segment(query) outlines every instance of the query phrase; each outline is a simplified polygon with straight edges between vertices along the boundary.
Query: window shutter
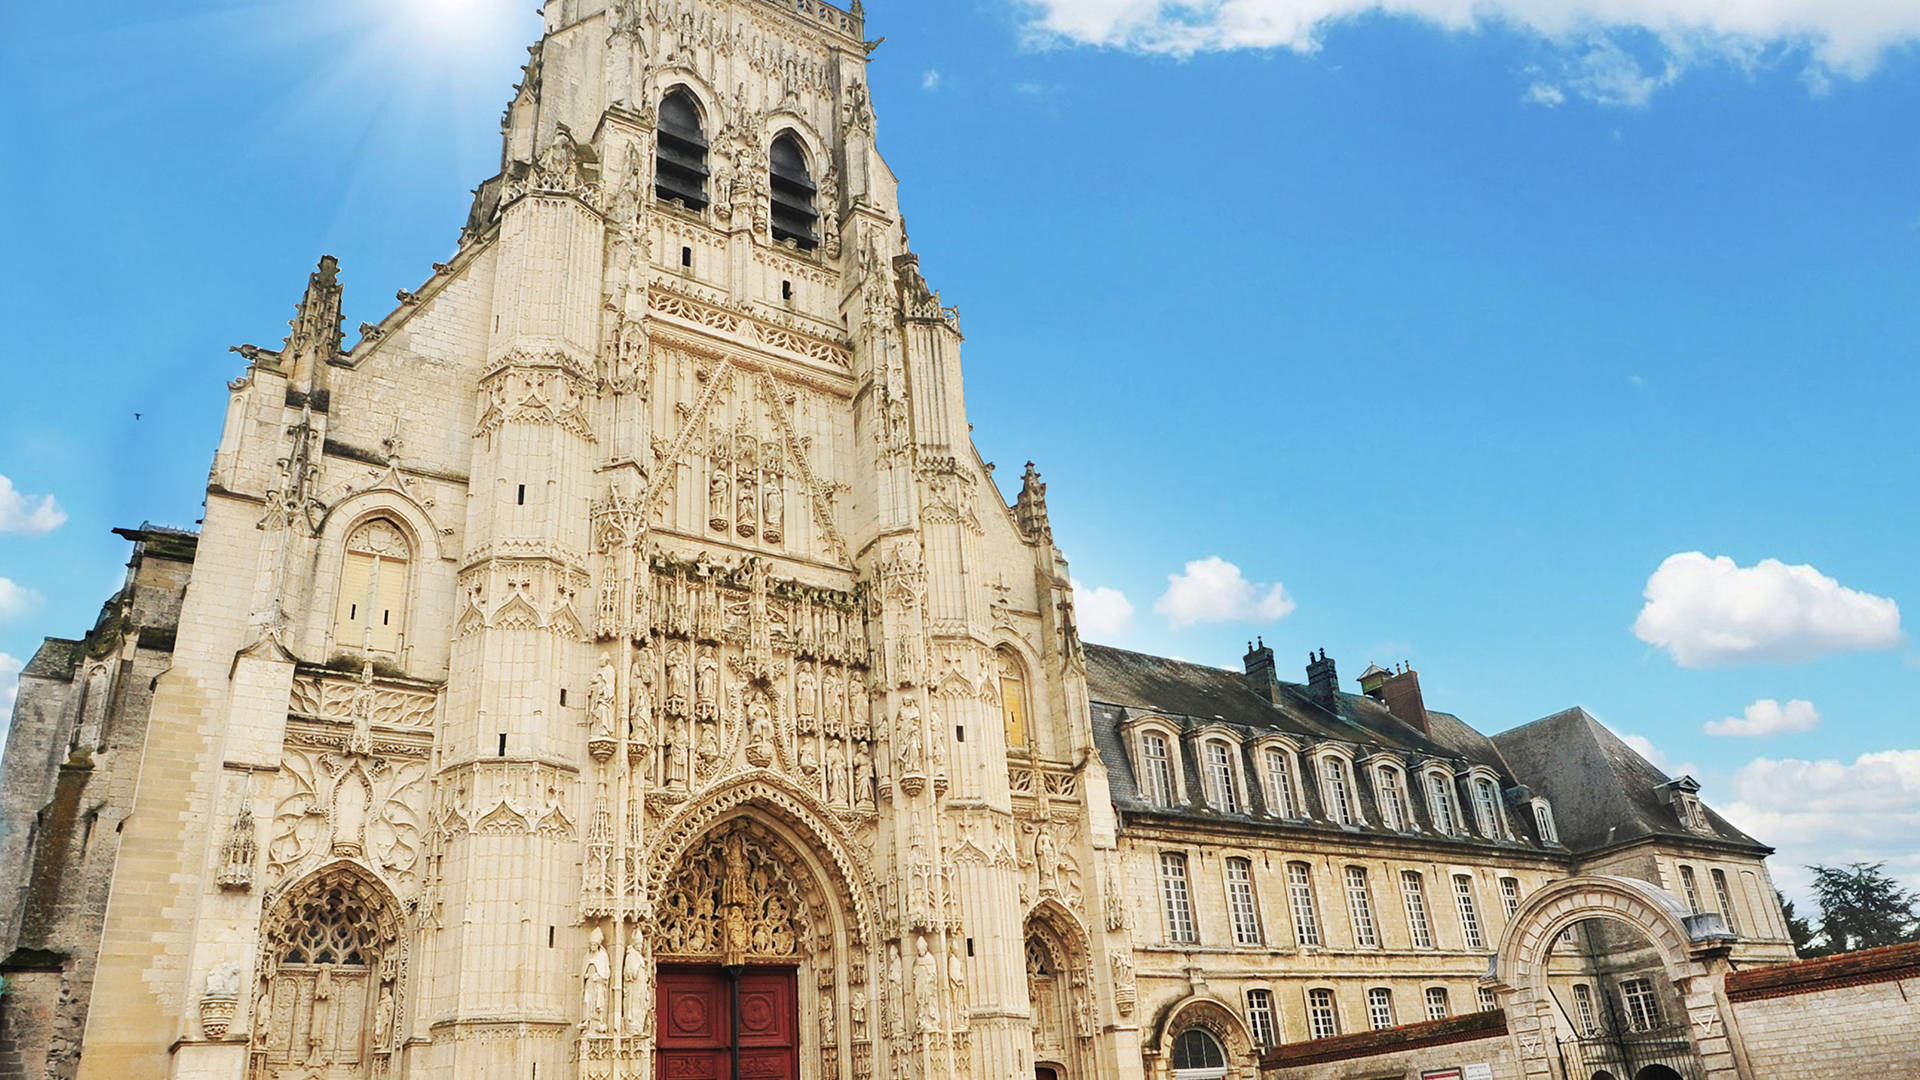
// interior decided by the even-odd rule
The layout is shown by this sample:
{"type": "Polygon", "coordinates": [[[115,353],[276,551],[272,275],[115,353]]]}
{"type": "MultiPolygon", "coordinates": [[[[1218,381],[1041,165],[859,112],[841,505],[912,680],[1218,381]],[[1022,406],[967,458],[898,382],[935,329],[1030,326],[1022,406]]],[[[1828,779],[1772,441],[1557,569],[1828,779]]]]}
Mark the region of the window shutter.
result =
{"type": "Polygon", "coordinates": [[[370,619],[369,615],[374,603],[371,587],[376,560],[374,556],[364,553],[350,552],[346,554],[342,573],[334,635],[335,644],[355,648],[362,648],[370,619]]]}
{"type": "Polygon", "coordinates": [[[382,559],[375,565],[372,609],[369,613],[369,648],[375,651],[398,653],[404,631],[406,608],[407,564],[390,559],[382,559]]]}

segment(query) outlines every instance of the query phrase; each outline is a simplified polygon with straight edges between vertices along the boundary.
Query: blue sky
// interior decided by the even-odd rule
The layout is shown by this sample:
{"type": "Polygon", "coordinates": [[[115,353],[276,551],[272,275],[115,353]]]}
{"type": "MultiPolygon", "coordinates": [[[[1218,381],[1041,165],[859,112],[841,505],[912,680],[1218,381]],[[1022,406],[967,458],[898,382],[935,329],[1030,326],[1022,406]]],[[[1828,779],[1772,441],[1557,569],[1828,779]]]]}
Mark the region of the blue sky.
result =
{"type": "MultiPolygon", "coordinates": [[[[1090,638],[1227,666],[1260,634],[1292,668],[1324,646],[1350,682],[1368,662],[1416,664],[1430,704],[1497,731],[1577,703],[1707,783],[1707,798],[1783,850],[1775,873],[1792,888],[1810,859],[1885,858],[1920,885],[1920,738],[1913,734],[1920,662],[1904,615],[1920,602],[1913,416],[1920,411],[1920,143],[1911,134],[1920,92],[1920,3],[1501,0],[1496,22],[1452,28],[1418,15],[1442,0],[1407,0],[1389,17],[1367,0],[1215,0],[1169,7],[1113,0],[868,4],[881,135],[928,279],[962,310],[971,419],[1009,497],[1029,457],[1044,471],[1057,538],[1072,560],[1090,638]]],[[[497,169],[499,115],[539,25],[526,0],[348,0],[319,12],[291,1],[12,5],[0,18],[15,159],[0,175],[0,313],[9,329],[0,402],[0,684],[45,634],[79,635],[118,582],[126,552],[112,526],[195,522],[238,342],[276,343],[319,254],[341,257],[349,328],[379,316],[453,249],[472,187],[497,169]]]]}

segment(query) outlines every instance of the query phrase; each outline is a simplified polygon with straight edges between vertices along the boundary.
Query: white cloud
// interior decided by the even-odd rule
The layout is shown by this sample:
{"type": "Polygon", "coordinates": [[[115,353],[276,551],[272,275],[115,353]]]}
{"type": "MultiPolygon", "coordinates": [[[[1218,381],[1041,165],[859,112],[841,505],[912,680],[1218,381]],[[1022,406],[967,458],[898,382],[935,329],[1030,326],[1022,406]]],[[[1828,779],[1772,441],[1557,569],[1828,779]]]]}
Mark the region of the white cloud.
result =
{"type": "Polygon", "coordinates": [[[0,475],[0,534],[19,533],[43,535],[56,529],[68,520],[67,514],[59,506],[53,495],[29,496],[15,490],[12,482],[6,475],[0,475]]]}
{"type": "Polygon", "coordinates": [[[1523,98],[1527,102],[1551,108],[1563,104],[1566,98],[1564,91],[1559,87],[1550,83],[1535,82],[1528,89],[1523,98]]]}
{"type": "Polygon", "coordinates": [[[923,90],[931,91],[937,89],[941,82],[941,73],[936,69],[928,69],[923,74],[921,82],[923,90]]]}
{"type": "Polygon", "coordinates": [[[1134,606],[1121,590],[1108,587],[1087,587],[1075,579],[1072,583],[1076,611],[1084,634],[1097,638],[1111,640],[1123,638],[1130,629],[1135,610],[1134,606]]]}
{"type": "Polygon", "coordinates": [[[1666,650],[1681,667],[1702,668],[1754,663],[1802,663],[1836,653],[1890,649],[1903,643],[1898,606],[1893,600],[1850,589],[1808,565],[1791,566],[1769,558],[1752,567],[1740,567],[1730,558],[1691,552],[1669,556],[1648,580],[1645,589],[1646,603],[1632,628],[1639,639],[1666,650]]]}
{"type": "Polygon", "coordinates": [[[1763,699],[1746,706],[1742,717],[1728,717],[1706,723],[1702,729],[1709,735],[1739,737],[1764,737],[1786,733],[1809,732],[1818,729],[1821,719],[1819,712],[1810,701],[1795,699],[1784,704],[1774,699],[1763,699]]]}
{"type": "Polygon", "coordinates": [[[38,602],[39,596],[32,591],[22,587],[10,579],[0,576],[0,621],[25,613],[38,602]]]}
{"type": "Polygon", "coordinates": [[[1856,861],[1883,862],[1910,887],[1920,885],[1920,853],[1912,839],[1920,834],[1920,748],[1866,753],[1849,763],[1832,760],[1817,761],[1756,759],[1741,769],[1734,783],[1735,802],[1716,808],[1743,830],[1780,850],[1768,863],[1782,887],[1791,894],[1804,896],[1809,877],[1804,868],[1810,864],[1838,865],[1856,861]]]}
{"type": "Polygon", "coordinates": [[[1646,736],[1635,734],[1622,734],[1615,732],[1621,741],[1662,772],[1670,777],[1689,776],[1698,777],[1703,771],[1698,764],[1691,761],[1676,762],[1646,736]]]}
{"type": "Polygon", "coordinates": [[[1290,615],[1296,605],[1280,583],[1269,585],[1248,583],[1239,567],[1215,555],[1187,563],[1183,573],[1168,576],[1169,589],[1155,602],[1154,611],[1166,617],[1174,628],[1181,628],[1200,622],[1276,621],[1290,615]]]}
{"type": "Polygon", "coordinates": [[[1560,70],[1553,79],[1532,79],[1545,97],[1527,96],[1538,104],[1558,104],[1547,91],[1576,94],[1600,104],[1639,106],[1694,65],[1718,61],[1749,69],[1764,64],[1805,64],[1807,86],[1816,91],[1833,73],[1859,79],[1871,74],[1887,51],[1920,39],[1920,5],[1908,0],[1330,0],[1020,0],[1029,13],[1028,36],[1038,44],[1081,44],[1179,56],[1239,49],[1317,51],[1332,26],[1371,14],[1401,15],[1461,33],[1499,26],[1545,45],[1560,70]]]}
{"type": "Polygon", "coordinates": [[[10,724],[18,686],[18,677],[24,665],[21,661],[5,653],[0,653],[0,732],[4,732],[10,724]]]}

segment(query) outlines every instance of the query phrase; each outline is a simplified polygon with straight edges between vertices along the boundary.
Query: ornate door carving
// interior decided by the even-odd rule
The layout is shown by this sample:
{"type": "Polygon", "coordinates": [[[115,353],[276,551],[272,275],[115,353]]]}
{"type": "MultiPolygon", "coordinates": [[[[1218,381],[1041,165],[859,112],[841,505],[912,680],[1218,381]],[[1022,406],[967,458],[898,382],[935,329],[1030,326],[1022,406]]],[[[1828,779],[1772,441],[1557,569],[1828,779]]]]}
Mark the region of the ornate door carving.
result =
{"type": "Polygon", "coordinates": [[[399,929],[388,894],[352,870],[337,870],[299,883],[277,905],[263,941],[260,985],[255,1005],[252,1074],[258,1080],[282,1077],[300,1080],[378,1080],[386,1075],[396,1021],[396,1002],[403,965],[399,929]]]}
{"type": "MultiPolygon", "coordinates": [[[[733,994],[722,971],[717,968],[662,968],[657,979],[657,1080],[728,1080],[731,1076],[735,1017],[731,1010],[733,994]]],[[[798,1045],[796,975],[793,969],[750,969],[739,975],[739,1074],[742,1080],[798,1080],[798,1045]]]]}

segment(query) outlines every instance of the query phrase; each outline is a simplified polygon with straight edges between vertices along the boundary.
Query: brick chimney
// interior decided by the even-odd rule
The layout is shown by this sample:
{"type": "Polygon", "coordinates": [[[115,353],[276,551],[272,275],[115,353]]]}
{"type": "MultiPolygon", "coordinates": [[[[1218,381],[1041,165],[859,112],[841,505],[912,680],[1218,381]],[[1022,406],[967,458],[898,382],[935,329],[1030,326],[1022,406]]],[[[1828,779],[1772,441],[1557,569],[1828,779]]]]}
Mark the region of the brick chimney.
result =
{"type": "Polygon", "coordinates": [[[1417,671],[1403,664],[1399,671],[1380,681],[1376,692],[1369,692],[1385,704],[1394,716],[1425,735],[1431,735],[1430,721],[1424,702],[1417,671]]]}
{"type": "Polygon", "coordinates": [[[1264,645],[1263,639],[1257,639],[1257,644],[1250,643],[1244,658],[1245,679],[1249,690],[1269,701],[1278,703],[1280,695],[1274,651],[1264,645]]]}
{"type": "Polygon", "coordinates": [[[1311,652],[1307,667],[1308,695],[1329,712],[1338,713],[1338,678],[1334,661],[1328,658],[1323,647],[1316,658],[1311,652]]]}

